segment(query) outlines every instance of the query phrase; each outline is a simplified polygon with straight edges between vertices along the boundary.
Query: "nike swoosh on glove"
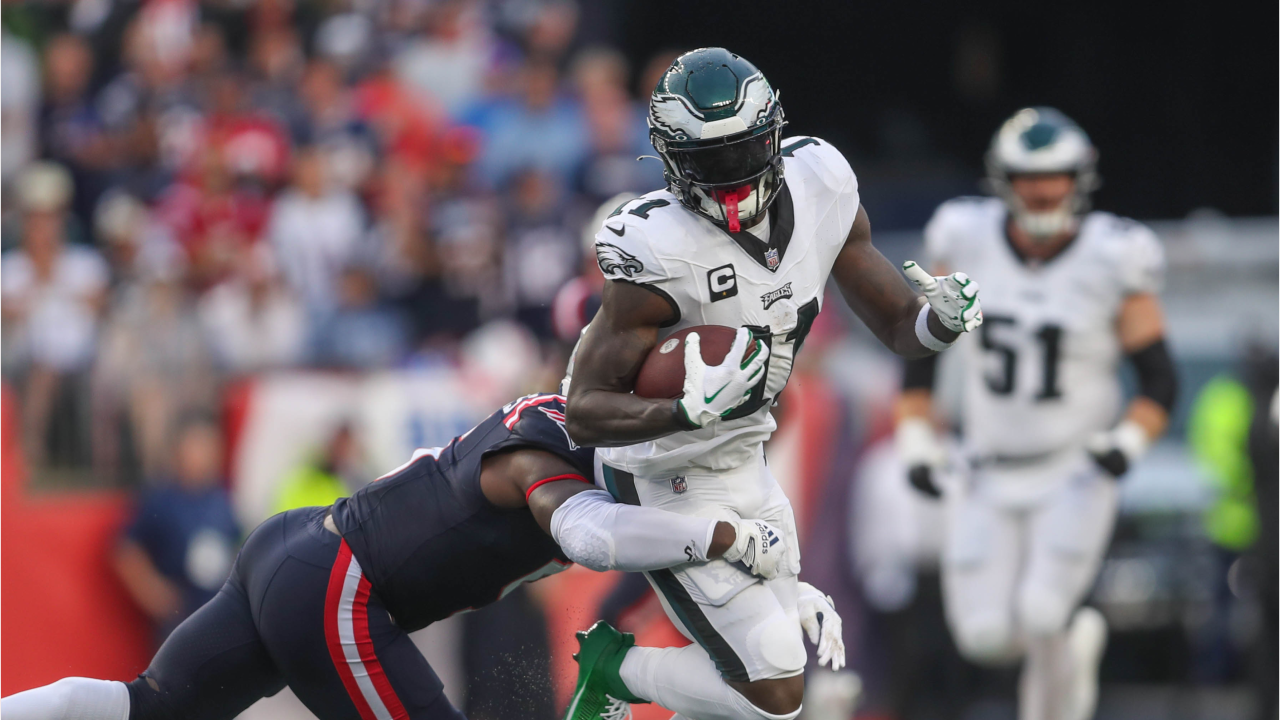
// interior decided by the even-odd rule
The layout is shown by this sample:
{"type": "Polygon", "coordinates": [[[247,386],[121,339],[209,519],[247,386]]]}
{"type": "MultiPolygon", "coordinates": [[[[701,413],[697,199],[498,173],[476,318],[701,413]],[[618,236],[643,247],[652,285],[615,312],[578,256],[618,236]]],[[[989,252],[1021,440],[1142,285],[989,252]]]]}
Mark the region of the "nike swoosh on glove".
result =
{"type": "Polygon", "coordinates": [[[752,356],[742,359],[752,335],[746,328],[739,328],[733,344],[720,365],[707,366],[702,358],[699,335],[695,332],[685,336],[685,368],[684,393],[677,405],[691,424],[701,428],[721,418],[747,400],[756,384],[762,378],[766,360],[769,356],[769,346],[762,341],[756,342],[756,349],[752,356]]]}
{"type": "Polygon", "coordinates": [[[940,277],[932,276],[914,261],[909,261],[903,264],[904,274],[925,296],[935,314],[945,327],[957,333],[969,332],[982,325],[983,317],[978,297],[979,285],[962,272],[940,277]]]}
{"type": "Polygon", "coordinates": [[[765,579],[772,579],[777,576],[779,563],[786,555],[786,546],[782,533],[768,523],[757,519],[725,519],[735,526],[736,536],[734,544],[724,552],[723,559],[732,562],[742,562],[752,573],[765,579]]]}
{"type": "Polygon", "coordinates": [[[834,608],[831,598],[808,583],[799,582],[797,606],[801,625],[811,643],[817,646],[818,660],[820,665],[829,665],[832,671],[837,671],[845,666],[845,648],[842,636],[842,620],[834,608]]]}

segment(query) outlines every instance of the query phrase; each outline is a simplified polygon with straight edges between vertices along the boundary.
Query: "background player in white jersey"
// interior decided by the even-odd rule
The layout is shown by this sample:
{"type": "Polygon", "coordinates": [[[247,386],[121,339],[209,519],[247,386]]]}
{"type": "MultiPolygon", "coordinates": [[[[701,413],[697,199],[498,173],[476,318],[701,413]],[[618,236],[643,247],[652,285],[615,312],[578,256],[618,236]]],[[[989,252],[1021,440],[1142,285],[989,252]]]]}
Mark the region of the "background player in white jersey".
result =
{"type": "MultiPolygon", "coordinates": [[[[985,321],[979,336],[961,344],[964,381],[961,417],[967,467],[942,492],[949,513],[943,585],[948,621],[960,651],[975,662],[1002,662],[1025,656],[1019,702],[1021,720],[1081,720],[1092,715],[1097,693],[1096,674],[1106,636],[1105,622],[1095,609],[1077,608],[1097,572],[1117,512],[1117,481],[1165,429],[1175,390],[1174,369],[1163,339],[1163,317],[1158,297],[1163,271],[1162,250],[1154,234],[1144,225],[1103,212],[1088,212],[1089,193],[1097,187],[1096,153],[1086,134],[1073,121],[1051,108],[1028,108],[1017,113],[997,131],[987,157],[988,179],[996,198],[960,198],[943,204],[925,229],[926,253],[934,273],[961,264],[982,277],[985,321]],[[1133,362],[1141,388],[1124,409],[1118,370],[1125,356],[1133,362]]],[[[944,455],[931,425],[932,364],[927,360],[908,363],[897,434],[897,446],[917,490],[936,496],[942,483],[934,483],[944,455]]]]}
{"type": "MultiPolygon", "coordinates": [[[[673,621],[696,645],[675,649],[633,648],[631,639],[602,624],[581,635],[580,674],[569,717],[620,716],[624,701],[654,701],[691,719],[794,718],[801,708],[805,656],[798,622],[817,599],[796,577],[800,561],[790,505],[763,460],[762,445],[776,426],[768,408],[787,384],[794,358],[819,311],[827,278],[832,275],[849,304],[884,344],[903,356],[918,357],[939,351],[982,322],[976,285],[961,273],[933,279],[912,263],[909,273],[928,298],[921,298],[871,244],[868,218],[860,205],[856,178],[844,157],[827,142],[809,137],[782,139],[783,113],[771,86],[752,64],[722,48],[686,52],[664,73],[650,100],[651,141],[663,162],[668,186],[620,206],[597,233],[597,254],[606,282],[601,308],[576,349],[567,406],[568,431],[578,444],[599,447],[599,479],[620,501],[705,517],[759,517],[789,535],[788,571],[767,583],[725,562],[646,573],[673,621]],[[703,324],[742,327],[722,366],[705,366],[696,333],[686,341],[684,394],[677,400],[646,399],[631,393],[637,373],[649,350],[671,331],[703,324]],[[750,360],[741,361],[752,334],[760,347],[750,360]]],[[[820,661],[843,664],[839,627],[819,628],[815,617],[807,629],[819,646],[820,661]]]]}

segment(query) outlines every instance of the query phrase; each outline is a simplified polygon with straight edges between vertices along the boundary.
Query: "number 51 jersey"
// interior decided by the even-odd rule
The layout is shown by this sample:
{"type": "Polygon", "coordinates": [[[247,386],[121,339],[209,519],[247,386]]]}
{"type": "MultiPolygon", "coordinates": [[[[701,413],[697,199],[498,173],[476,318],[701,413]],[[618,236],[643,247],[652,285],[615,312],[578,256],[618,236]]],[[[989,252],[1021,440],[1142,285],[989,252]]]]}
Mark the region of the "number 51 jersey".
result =
{"type": "Polygon", "coordinates": [[[1042,262],[1022,259],[1007,238],[1005,205],[997,198],[960,198],[941,205],[925,229],[926,254],[930,267],[964,271],[981,285],[984,323],[975,336],[959,340],[964,362],[963,425],[968,448],[977,458],[1048,459],[1060,451],[1079,449],[1091,434],[1111,426],[1118,418],[1122,400],[1118,370],[1122,355],[1115,323],[1124,300],[1134,294],[1159,292],[1163,278],[1163,251],[1154,233],[1144,225],[1104,212],[1092,212],[1082,219],[1077,236],[1055,256],[1042,262]]]}
{"type": "MultiPolygon", "coordinates": [[[[767,236],[763,239],[746,230],[733,234],[685,208],[666,190],[652,192],[622,205],[608,218],[595,237],[599,267],[609,280],[642,284],[667,299],[678,317],[663,334],[696,325],[747,326],[771,348],[765,377],[745,403],[709,428],[673,434],[644,444],[597,450],[603,462],[641,477],[657,478],[691,466],[725,471],[754,460],[776,426],[769,408],[788,382],[794,358],[821,308],[823,290],[835,259],[849,234],[860,204],[856,177],[842,154],[827,142],[811,137],[793,137],[782,141],[784,183],[769,211],[767,236]]],[[[684,353],[683,346],[666,346],[659,340],[660,351],[684,353]]]]}

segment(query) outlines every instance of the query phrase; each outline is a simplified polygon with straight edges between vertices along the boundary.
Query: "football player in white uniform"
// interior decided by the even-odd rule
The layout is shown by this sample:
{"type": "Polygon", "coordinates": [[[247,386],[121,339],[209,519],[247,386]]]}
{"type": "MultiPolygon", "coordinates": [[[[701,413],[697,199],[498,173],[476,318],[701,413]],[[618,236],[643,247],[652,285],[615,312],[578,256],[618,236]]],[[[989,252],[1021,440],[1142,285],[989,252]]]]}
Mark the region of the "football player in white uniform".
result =
{"type": "MultiPolygon", "coordinates": [[[[721,48],[684,53],[664,74],[650,99],[650,138],[664,165],[668,187],[621,205],[598,232],[596,250],[606,282],[601,309],[579,341],[568,382],[567,428],[575,443],[599,447],[597,480],[620,501],[703,517],[758,517],[788,536],[784,572],[766,582],[725,561],[647,573],[671,620],[696,644],[678,649],[635,648],[632,639],[601,623],[580,636],[579,681],[567,716],[578,719],[622,716],[628,701],[652,701],[696,720],[793,718],[800,712],[806,656],[800,627],[818,644],[821,663],[844,664],[839,624],[817,620],[829,604],[820,593],[798,580],[799,556],[791,507],[763,459],[762,444],[776,427],[769,409],[788,381],[795,356],[820,310],[827,278],[832,275],[850,306],[886,346],[906,357],[921,357],[942,350],[982,322],[976,284],[960,273],[934,279],[912,262],[907,274],[925,294],[922,298],[871,244],[868,217],[859,204],[857,179],[843,155],[828,143],[813,137],[782,138],[783,114],[773,89],[752,63],[721,48]],[[705,366],[696,333],[682,347],[686,370],[683,396],[673,401],[643,398],[631,393],[637,373],[651,348],[678,329],[705,324],[739,327],[737,340],[721,366],[705,366]],[[742,359],[753,335],[758,347],[749,359],[742,359]]],[[[745,552],[777,552],[766,544],[745,552]]]]}
{"type": "Polygon", "coordinates": [[[964,372],[961,418],[965,461],[955,483],[935,482],[945,459],[931,420],[932,364],[927,360],[908,363],[895,441],[915,488],[945,500],[948,524],[943,566],[946,614],[960,652],[972,660],[991,663],[1025,658],[1019,695],[1021,720],[1082,720],[1092,715],[1097,693],[1096,674],[1106,636],[1105,621],[1095,609],[1078,607],[1093,580],[1109,540],[1117,508],[1117,481],[1165,429],[1175,390],[1174,368],[1163,339],[1164,323],[1158,294],[1164,269],[1161,246],[1151,230],[1137,222],[1089,209],[1089,193],[1097,186],[1096,153],[1087,135],[1066,116],[1050,108],[1025,108],[997,131],[987,156],[988,182],[996,197],[955,199],[940,206],[924,231],[928,264],[936,273],[960,263],[983,278],[985,322],[978,336],[961,344],[964,372]],[[1118,370],[1125,357],[1132,361],[1141,387],[1124,408],[1118,370]]]}

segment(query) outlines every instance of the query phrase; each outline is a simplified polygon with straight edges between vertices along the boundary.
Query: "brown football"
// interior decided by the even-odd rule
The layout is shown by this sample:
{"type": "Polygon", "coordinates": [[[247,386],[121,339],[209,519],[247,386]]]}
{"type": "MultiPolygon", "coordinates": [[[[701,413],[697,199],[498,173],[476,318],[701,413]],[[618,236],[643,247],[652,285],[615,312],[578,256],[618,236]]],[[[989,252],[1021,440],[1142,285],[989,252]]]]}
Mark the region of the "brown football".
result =
{"type": "MultiPolygon", "coordinates": [[[[634,389],[636,395],[648,398],[674,399],[682,396],[685,373],[684,364],[684,339],[690,332],[698,332],[700,339],[702,358],[707,365],[720,365],[734,342],[737,329],[718,325],[704,325],[686,328],[669,335],[650,351],[637,377],[634,389]]],[[[749,342],[743,358],[755,351],[756,341],[753,337],[749,342]]]]}

